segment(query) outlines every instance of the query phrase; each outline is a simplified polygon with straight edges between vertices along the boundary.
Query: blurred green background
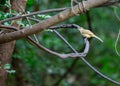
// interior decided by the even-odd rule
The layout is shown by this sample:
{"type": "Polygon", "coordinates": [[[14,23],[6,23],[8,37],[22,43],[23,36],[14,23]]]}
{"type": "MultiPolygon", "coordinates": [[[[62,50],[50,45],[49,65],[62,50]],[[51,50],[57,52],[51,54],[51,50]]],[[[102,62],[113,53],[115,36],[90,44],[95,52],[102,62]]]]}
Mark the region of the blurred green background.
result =
{"type": "MultiPolygon", "coordinates": [[[[15,74],[9,74],[8,82],[8,86],[14,86],[14,84],[17,74],[21,75],[24,81],[32,86],[52,86],[59,80],[60,76],[64,74],[68,67],[70,67],[71,63],[73,62],[74,58],[72,58],[62,59],[53,55],[51,55],[39,49],[38,49],[26,41],[26,40],[22,39],[17,41],[13,58],[16,62],[13,62],[13,69],[17,70],[15,74]],[[14,65],[18,65],[17,64],[21,67],[18,70],[16,69],[14,65]]],[[[114,9],[113,5],[108,7],[104,7],[91,9],[89,13],[90,13],[91,20],[92,24],[92,29],[94,33],[102,39],[105,41],[102,43],[96,39],[94,37],[91,41],[89,54],[87,55],[86,59],[101,72],[111,78],[115,80],[120,81],[120,57],[116,54],[115,49],[115,43],[120,27],[120,22],[116,17],[114,13],[114,9]]],[[[105,80],[99,76],[89,68],[79,59],[76,64],[72,71],[70,71],[68,75],[60,84],[60,86],[117,86],[110,82],[105,80]]],[[[68,53],[73,52],[52,32],[48,31],[44,31],[42,32],[37,34],[39,40],[41,44],[50,49],[60,53],[68,53]]],[[[26,10],[31,12],[36,11],[55,8],[70,7],[70,0],[28,0],[26,10]]],[[[63,29],[58,30],[79,53],[83,46],[83,43],[82,38],[79,32],[75,29],[71,29],[67,30],[63,29]]],[[[84,14],[79,15],[81,16],[76,16],[69,19],[65,21],[60,23],[61,24],[65,23],[74,24],[72,23],[77,24],[85,28],[88,28],[86,15],[84,14]]],[[[118,42],[117,48],[120,53],[120,38],[118,42]]],[[[120,8],[117,8],[117,12],[120,17],[120,8]]],[[[52,16],[53,15],[57,13],[50,13],[46,15],[48,15],[52,16]]]]}

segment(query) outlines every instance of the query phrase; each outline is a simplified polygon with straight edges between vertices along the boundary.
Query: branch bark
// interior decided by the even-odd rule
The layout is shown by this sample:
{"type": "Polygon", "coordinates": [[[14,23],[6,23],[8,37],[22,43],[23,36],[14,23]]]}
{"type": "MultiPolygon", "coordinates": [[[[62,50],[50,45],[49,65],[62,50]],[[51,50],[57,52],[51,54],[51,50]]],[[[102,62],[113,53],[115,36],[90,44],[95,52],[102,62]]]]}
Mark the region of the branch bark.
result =
{"type": "MultiPolygon", "coordinates": [[[[67,10],[63,11],[56,15],[37,24],[36,24],[31,27],[27,27],[21,30],[9,33],[3,34],[0,36],[0,44],[3,43],[4,43],[18,39],[23,38],[36,33],[40,32],[45,29],[48,28],[53,25],[58,24],[58,23],[63,21],[75,15],[71,10],[71,8],[69,9],[65,9],[67,10]]],[[[88,1],[83,1],[83,5],[81,2],[80,4],[73,7],[73,9],[74,9],[76,13],[82,13],[84,9],[85,10],[89,10],[89,9],[103,4],[109,1],[110,0],[86,0],[88,1]],[[84,8],[83,10],[83,6],[84,4],[84,8]]]]}

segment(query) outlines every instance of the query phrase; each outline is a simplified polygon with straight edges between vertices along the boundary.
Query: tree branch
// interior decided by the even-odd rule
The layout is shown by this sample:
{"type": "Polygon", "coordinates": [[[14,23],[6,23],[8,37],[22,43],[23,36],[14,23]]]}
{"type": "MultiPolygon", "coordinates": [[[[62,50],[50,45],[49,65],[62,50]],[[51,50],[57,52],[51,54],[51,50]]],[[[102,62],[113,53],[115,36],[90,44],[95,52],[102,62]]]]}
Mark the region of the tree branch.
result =
{"type": "MultiPolygon", "coordinates": [[[[43,14],[53,12],[57,12],[62,11],[68,8],[58,8],[56,9],[52,9],[40,11],[29,13],[31,14],[27,14],[16,16],[2,20],[1,19],[0,24],[5,23],[3,22],[8,22],[9,21],[18,19],[27,17],[39,14],[43,14]]],[[[113,5],[120,3],[120,0],[116,0],[118,1],[110,1],[104,4],[96,6],[97,7],[103,7],[113,5]]]]}
{"type": "MultiPolygon", "coordinates": [[[[60,22],[61,22],[75,15],[71,10],[71,8],[68,8],[70,9],[65,9],[67,10],[63,11],[56,15],[48,19],[44,20],[41,22],[32,26],[33,27],[27,27],[21,30],[13,32],[0,35],[0,44],[3,43],[4,43],[14,40],[29,36],[30,35],[40,32],[45,29],[50,27],[51,26],[52,26],[59,23],[60,22]]],[[[91,8],[95,7],[104,3],[108,2],[110,0],[86,0],[88,1],[83,1],[84,5],[84,10],[89,10],[91,8]]],[[[79,9],[83,9],[82,4],[80,4],[75,6],[72,8],[76,10],[74,11],[77,13],[81,13],[83,12],[79,9]]]]}
{"type": "Polygon", "coordinates": [[[76,55],[76,53],[62,54],[58,53],[48,49],[41,45],[36,42],[29,37],[27,37],[27,40],[31,42],[29,43],[31,43],[40,49],[41,49],[46,52],[50,54],[56,55],[57,56],[61,58],[66,58],[73,57],[74,58],[79,56],[84,57],[86,56],[89,50],[89,43],[85,41],[85,44],[86,46],[83,52],[81,53],[77,53],[76,55]]]}
{"type": "MultiPolygon", "coordinates": [[[[83,55],[83,57],[79,56],[77,57],[81,58],[82,61],[91,69],[100,76],[105,79],[117,85],[120,85],[120,82],[118,82],[110,78],[103,74],[90,64],[84,57],[83,55]]],[[[89,50],[89,41],[85,38],[84,40],[86,44],[86,47],[83,52],[84,52],[84,54],[88,52],[89,50]]],[[[74,53],[78,54],[78,53],[74,48],[73,50],[73,46],[71,49],[71,46],[66,40],[65,42],[65,38],[64,40],[62,36],[61,38],[65,43],[70,45],[69,47],[74,53]]],[[[60,78],[60,80],[53,86],[58,86],[61,80],[67,75],[68,71],[60,78]]],[[[70,69],[72,68],[68,69],[68,70],[72,70],[70,69]]],[[[76,62],[76,61],[77,60],[73,61],[76,62]]],[[[73,63],[72,66],[74,65],[73,63]]]]}
{"type": "MultiPolygon", "coordinates": [[[[76,53],[62,54],[58,53],[48,49],[43,46],[35,41],[29,37],[26,37],[27,40],[32,44],[38,48],[41,49],[46,52],[50,54],[56,55],[57,56],[61,58],[65,58],[74,57],[74,58],[79,56],[83,57],[84,56],[85,57],[88,52],[89,51],[85,51],[88,50],[89,50],[89,47],[87,46],[86,45],[85,49],[86,50],[81,53],[75,54],[76,53]]],[[[0,28],[6,29],[9,30],[13,30],[17,31],[18,29],[16,27],[10,26],[1,25],[0,28]]],[[[52,29],[53,29],[57,28],[62,27],[62,25],[60,26],[52,27],[52,29]]],[[[67,25],[70,27],[70,24],[67,25]]],[[[85,44],[87,45],[86,42],[85,40],[85,44]]],[[[64,28],[65,26],[66,25],[63,25],[64,28]]],[[[73,25],[71,25],[72,27],[73,27],[73,25]]],[[[70,46],[69,43],[68,45],[70,46]]],[[[75,26],[74,24],[74,28],[75,26]]],[[[54,31],[56,32],[58,31],[54,31]]],[[[67,27],[68,26],[66,26],[66,27],[67,27]]],[[[57,33],[57,34],[58,34],[59,33],[57,33]]]]}
{"type": "Polygon", "coordinates": [[[116,5],[120,3],[120,0],[109,0],[108,2],[98,6],[96,7],[103,7],[107,6],[116,5]]]}
{"type": "MultiPolygon", "coordinates": [[[[60,57],[61,58],[76,57],[82,58],[81,59],[86,65],[100,76],[109,81],[115,84],[120,85],[120,83],[114,80],[113,80],[110,78],[106,76],[100,72],[95,68],[85,59],[84,58],[87,54],[89,50],[89,42],[86,37],[84,40],[85,44],[85,47],[82,53],[78,53],[64,38],[59,34],[57,34],[69,47],[74,53],[66,54],[60,54],[56,52],[50,50],[39,44],[30,38],[28,36],[27,38],[30,42],[39,48],[49,53],[60,57]]],[[[67,75],[68,71],[60,78],[60,80],[53,86],[58,86],[59,82],[67,75]]],[[[77,25],[74,25],[76,28],[80,26],[77,25]]],[[[76,59],[74,62],[75,62],[78,60],[76,59]]],[[[72,68],[68,69],[68,70],[72,70],[70,69],[72,68]]],[[[71,64],[74,65],[74,64],[75,63],[71,64]]],[[[6,28],[8,28],[7,26],[6,28]]],[[[17,28],[16,30],[18,30],[17,28]]],[[[12,27],[11,28],[12,30],[12,27]]]]}

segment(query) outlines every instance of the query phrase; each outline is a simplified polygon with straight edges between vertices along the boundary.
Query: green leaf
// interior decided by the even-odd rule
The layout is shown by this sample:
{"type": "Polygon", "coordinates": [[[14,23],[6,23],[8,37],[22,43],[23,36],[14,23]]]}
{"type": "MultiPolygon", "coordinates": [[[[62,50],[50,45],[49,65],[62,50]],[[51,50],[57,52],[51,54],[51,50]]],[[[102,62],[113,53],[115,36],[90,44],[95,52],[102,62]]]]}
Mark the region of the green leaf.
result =
{"type": "Polygon", "coordinates": [[[44,19],[52,17],[49,15],[42,15],[38,14],[37,16],[44,19]]]}
{"type": "Polygon", "coordinates": [[[11,65],[9,64],[5,64],[4,66],[4,70],[5,69],[7,70],[11,68],[11,65]]]}
{"type": "Polygon", "coordinates": [[[9,74],[14,73],[17,71],[13,70],[6,70],[6,72],[11,73],[9,74]]]}

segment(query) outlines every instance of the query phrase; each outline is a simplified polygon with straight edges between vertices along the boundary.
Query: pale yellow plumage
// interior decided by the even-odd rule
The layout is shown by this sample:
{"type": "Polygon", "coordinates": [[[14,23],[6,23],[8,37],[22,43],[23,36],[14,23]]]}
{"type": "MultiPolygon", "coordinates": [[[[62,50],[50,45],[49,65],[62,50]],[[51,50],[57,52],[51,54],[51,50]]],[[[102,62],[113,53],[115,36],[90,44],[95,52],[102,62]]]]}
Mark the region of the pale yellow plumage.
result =
{"type": "Polygon", "coordinates": [[[84,37],[89,38],[94,37],[101,41],[102,42],[104,41],[89,30],[84,29],[84,28],[81,27],[79,28],[78,29],[83,36],[84,37]]]}

